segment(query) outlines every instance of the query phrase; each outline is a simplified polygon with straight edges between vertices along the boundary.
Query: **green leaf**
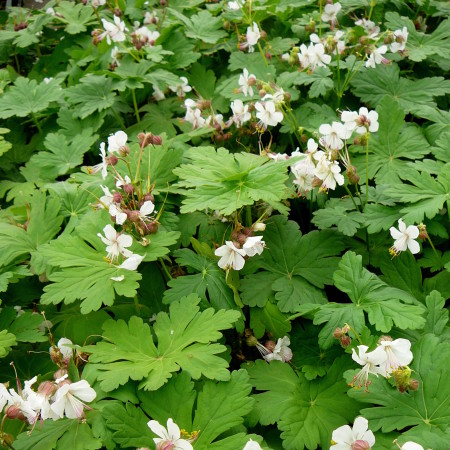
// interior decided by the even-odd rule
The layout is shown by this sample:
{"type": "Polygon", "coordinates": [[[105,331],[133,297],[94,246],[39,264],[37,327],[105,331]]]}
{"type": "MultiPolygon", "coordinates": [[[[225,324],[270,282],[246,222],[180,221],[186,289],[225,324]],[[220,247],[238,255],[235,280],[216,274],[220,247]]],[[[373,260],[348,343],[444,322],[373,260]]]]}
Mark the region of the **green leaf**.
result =
{"type": "Polygon", "coordinates": [[[80,83],[75,86],[66,89],[65,93],[69,102],[73,105],[76,110],[76,117],[83,119],[97,111],[102,111],[113,107],[116,100],[116,94],[113,90],[112,80],[103,76],[98,76],[90,74],[80,79],[80,83]]]}
{"type": "Polygon", "coordinates": [[[367,69],[356,74],[351,83],[354,88],[353,93],[372,106],[377,106],[386,94],[387,95],[397,100],[402,110],[406,113],[416,114],[423,106],[436,107],[434,97],[445,95],[450,92],[450,80],[446,80],[442,77],[432,77],[412,80],[400,77],[400,71],[399,67],[395,62],[390,65],[381,65],[374,69],[367,69]]]}
{"type": "Polygon", "coordinates": [[[302,236],[297,224],[283,216],[273,216],[268,223],[264,236],[267,247],[261,256],[254,258],[252,268],[256,273],[248,275],[241,281],[242,299],[245,304],[263,307],[274,290],[279,309],[283,312],[296,312],[301,305],[307,303],[321,304],[326,302],[326,296],[322,290],[325,284],[332,284],[332,275],[337,266],[339,259],[335,255],[339,254],[344,247],[341,238],[332,231],[314,231],[302,236]],[[255,271],[262,268],[261,272],[255,271]]]}
{"type": "Polygon", "coordinates": [[[319,327],[313,326],[310,322],[306,322],[301,326],[296,326],[290,336],[291,345],[290,346],[293,352],[292,364],[296,367],[301,369],[307,380],[312,380],[318,377],[324,376],[333,363],[335,359],[339,357],[341,353],[341,348],[337,346],[333,346],[325,350],[320,348],[318,340],[319,327]]]}
{"type": "Polygon", "coordinates": [[[44,319],[40,314],[28,312],[26,312],[18,316],[14,315],[14,319],[11,323],[7,325],[8,331],[14,334],[18,342],[28,342],[32,343],[39,342],[44,342],[48,341],[48,337],[39,328],[44,319]]]}
{"type": "Polygon", "coordinates": [[[450,163],[447,163],[441,170],[440,174],[436,178],[425,172],[419,173],[414,171],[409,173],[408,180],[410,184],[395,184],[386,188],[386,193],[396,200],[408,204],[400,210],[402,216],[406,222],[419,223],[423,221],[425,216],[430,219],[437,215],[447,202],[448,208],[450,199],[450,163]]]}
{"type": "Polygon", "coordinates": [[[86,422],[78,421],[78,419],[63,419],[55,421],[46,420],[30,434],[26,432],[21,433],[14,442],[14,449],[21,450],[50,450],[54,449],[59,450],[69,449],[78,450],[96,450],[102,447],[101,441],[93,437],[91,428],[86,422]]]}
{"type": "Polygon", "coordinates": [[[277,306],[269,301],[268,300],[263,308],[253,307],[250,310],[250,327],[253,331],[255,337],[259,339],[267,332],[277,338],[285,336],[291,329],[291,324],[286,315],[280,312],[277,306]]]}
{"type": "Polygon", "coordinates": [[[0,157],[10,149],[12,148],[12,144],[10,142],[6,141],[4,137],[2,135],[10,132],[10,130],[6,128],[0,128],[0,157]]]}
{"type": "Polygon", "coordinates": [[[437,336],[440,336],[446,328],[449,318],[449,311],[445,307],[445,300],[442,296],[438,291],[434,290],[426,297],[426,304],[427,308],[426,323],[424,329],[424,333],[432,333],[437,336]]]}
{"type": "Polygon", "coordinates": [[[200,299],[194,294],[170,305],[170,315],[164,312],[159,313],[153,328],[158,340],[157,347],[154,343],[149,325],[143,323],[142,319],[135,317],[131,318],[128,325],[122,320],[116,321],[107,321],[103,326],[104,330],[103,337],[107,340],[85,348],[91,354],[90,362],[101,363],[99,379],[103,390],[110,391],[125,383],[130,379],[141,380],[140,387],[146,390],[155,390],[164,385],[173,373],[181,369],[189,372],[193,379],[197,379],[202,375],[212,379],[223,380],[230,379],[226,361],[216,355],[226,350],[222,344],[212,343],[222,336],[219,330],[231,328],[233,323],[239,318],[239,311],[222,311],[216,312],[211,308],[200,313],[198,305],[200,299]]]}
{"type": "Polygon", "coordinates": [[[333,82],[331,78],[330,79],[331,71],[326,67],[319,67],[311,73],[303,72],[297,72],[293,81],[293,85],[303,85],[310,86],[308,93],[309,98],[316,98],[320,96],[325,96],[333,87],[333,82]]]}
{"type": "Polygon", "coordinates": [[[141,276],[138,272],[119,268],[105,260],[104,254],[103,244],[98,237],[98,249],[93,248],[82,239],[76,236],[64,235],[40,249],[39,253],[45,258],[47,263],[62,270],[52,272],[48,277],[53,283],[45,286],[41,300],[41,304],[58,304],[62,302],[69,304],[81,299],[81,312],[85,314],[100,309],[103,304],[111,306],[114,302],[116,294],[131,298],[135,296],[141,276]],[[120,281],[112,279],[124,276],[120,281]]]}
{"type": "Polygon", "coordinates": [[[366,206],[363,213],[364,225],[367,226],[367,230],[369,234],[373,234],[378,233],[382,230],[387,230],[403,216],[399,213],[400,207],[392,206],[387,206],[379,204],[373,204],[369,203],[366,206]]]}
{"type": "Polygon", "coordinates": [[[54,16],[55,19],[65,24],[65,31],[72,35],[84,32],[87,30],[87,26],[96,22],[96,20],[93,9],[86,8],[81,4],[77,4],[67,1],[58,2],[58,6],[55,8],[56,14],[54,16]]]}
{"type": "Polygon", "coordinates": [[[358,211],[351,211],[355,208],[345,206],[337,199],[331,199],[326,203],[325,207],[314,212],[314,217],[311,221],[320,229],[332,228],[333,224],[337,226],[337,230],[347,236],[353,236],[364,222],[364,216],[358,211]]]}
{"type": "MultiPolygon", "coordinates": [[[[362,390],[352,389],[348,392],[349,396],[365,403],[375,404],[376,407],[362,409],[360,414],[369,420],[373,431],[380,429],[385,433],[394,430],[400,430],[406,427],[413,427],[419,425],[426,425],[428,429],[438,427],[444,430],[448,425],[448,418],[450,414],[450,405],[448,401],[450,394],[450,385],[447,381],[449,376],[448,363],[450,356],[450,342],[440,342],[439,337],[427,334],[412,347],[414,358],[411,367],[414,371],[412,377],[419,380],[419,386],[417,390],[404,393],[395,390],[387,380],[381,377],[373,377],[369,394],[365,394],[362,390]]],[[[352,370],[346,374],[347,381],[351,380],[354,374],[352,370]]]]}
{"type": "Polygon", "coordinates": [[[218,267],[216,258],[213,259],[205,256],[198,255],[188,249],[183,249],[172,252],[178,265],[187,267],[194,270],[197,273],[190,275],[180,276],[169,281],[168,285],[170,289],[166,290],[164,294],[164,303],[170,303],[190,294],[195,293],[204,300],[209,300],[211,304],[216,310],[223,309],[235,309],[236,305],[234,299],[233,293],[226,283],[224,271],[218,267]]]}
{"type": "Polygon", "coordinates": [[[346,323],[350,324],[358,333],[365,324],[364,313],[366,313],[370,324],[374,325],[377,330],[386,333],[390,331],[394,325],[401,329],[419,329],[424,326],[425,320],[422,316],[425,311],[424,307],[409,293],[389,286],[362,266],[362,257],[352,252],[347,252],[342,258],[338,269],[334,274],[335,286],[348,295],[353,304],[344,304],[330,303],[320,306],[314,317],[314,324],[327,323],[319,334],[319,344],[324,348],[330,347],[334,341],[333,332],[337,327],[341,327],[346,323]]]}
{"type": "Polygon", "coordinates": [[[0,358],[4,357],[11,351],[11,347],[17,344],[15,336],[11,333],[8,332],[8,330],[1,330],[0,333],[0,358]]]}
{"type": "Polygon", "coordinates": [[[159,40],[164,46],[164,48],[171,51],[174,55],[167,56],[165,59],[171,69],[181,69],[189,66],[201,57],[201,53],[196,50],[194,44],[184,37],[180,30],[167,29],[166,33],[163,31],[159,40]]]}
{"type": "Polygon", "coordinates": [[[62,96],[63,91],[57,82],[53,80],[48,83],[42,82],[39,84],[34,80],[20,77],[16,79],[13,87],[10,87],[8,91],[1,96],[0,101],[0,118],[4,119],[15,116],[20,117],[24,117],[35,114],[48,108],[51,102],[58,101],[62,96]]]}
{"type": "Polygon", "coordinates": [[[120,446],[120,448],[137,447],[145,447],[150,446],[153,442],[153,434],[147,424],[149,419],[140,408],[134,406],[130,403],[126,403],[125,407],[121,404],[115,404],[111,403],[103,408],[103,415],[106,421],[107,426],[113,431],[113,438],[120,446]]]}
{"type": "Polygon", "coordinates": [[[409,59],[416,62],[423,61],[431,56],[436,55],[440,59],[446,60],[450,59],[450,29],[450,20],[444,20],[439,25],[431,34],[426,34],[416,29],[413,22],[406,17],[401,16],[395,12],[387,12],[385,16],[385,25],[393,30],[396,29],[401,29],[406,26],[408,33],[408,37],[406,45],[406,51],[409,59]]]}
{"type": "Polygon", "coordinates": [[[251,411],[254,401],[249,395],[251,391],[251,387],[248,374],[245,370],[233,371],[230,380],[226,382],[216,383],[209,381],[205,383],[202,390],[198,396],[193,429],[201,431],[195,445],[196,449],[209,449],[212,442],[219,448],[226,448],[220,444],[221,440],[214,441],[225,432],[243,423],[243,417],[251,411]]]}
{"type": "Polygon", "coordinates": [[[266,426],[277,422],[278,429],[282,432],[283,446],[286,450],[299,450],[304,448],[315,449],[320,444],[324,449],[329,447],[332,431],[342,425],[352,421],[358,410],[357,404],[346,395],[347,386],[342,378],[342,374],[345,369],[345,358],[338,358],[334,363],[325,377],[312,381],[308,381],[303,374],[296,375],[293,369],[287,364],[277,361],[273,361],[269,364],[260,360],[247,369],[250,375],[250,380],[256,391],[264,391],[253,396],[256,400],[255,411],[262,426],[266,426]]]}
{"type": "Polygon", "coordinates": [[[202,64],[196,63],[192,66],[189,79],[191,84],[200,95],[205,99],[212,99],[214,95],[215,88],[216,78],[212,70],[207,70],[202,64]]]}
{"type": "Polygon", "coordinates": [[[286,213],[287,209],[280,201],[288,196],[285,184],[287,178],[286,169],[287,165],[282,163],[275,163],[267,158],[247,153],[230,154],[225,148],[218,148],[217,153],[213,147],[200,147],[191,149],[187,154],[191,164],[183,164],[173,171],[180,179],[178,185],[187,188],[181,209],[181,213],[187,213],[208,208],[219,210],[220,214],[229,215],[244,205],[251,205],[260,200],[264,201],[276,209],[286,213]]]}
{"type": "MultiPolygon", "coordinates": [[[[405,168],[405,159],[417,160],[423,158],[423,156],[429,152],[429,145],[422,132],[420,127],[412,124],[406,125],[404,119],[405,115],[400,107],[398,102],[391,97],[386,96],[378,103],[377,108],[379,115],[379,123],[380,127],[378,133],[371,137],[369,141],[369,179],[375,179],[378,184],[384,183],[389,184],[399,183],[405,168]]],[[[365,173],[365,156],[361,156],[355,161],[359,174],[365,173]]]]}
{"type": "Polygon", "coordinates": [[[0,274],[0,292],[6,292],[9,284],[16,283],[21,279],[27,276],[31,276],[32,274],[28,268],[22,264],[18,266],[10,266],[3,269],[0,274]]]}
{"type": "Polygon", "coordinates": [[[48,196],[43,192],[36,192],[29,201],[31,210],[27,230],[21,227],[7,223],[0,223],[0,253],[3,255],[0,261],[0,265],[7,265],[14,260],[19,261],[24,261],[29,253],[33,255],[41,245],[46,243],[54,237],[60,229],[63,218],[59,213],[60,207],[60,202],[56,197],[48,196]]]}
{"type": "Polygon", "coordinates": [[[92,135],[89,128],[70,140],[60,132],[48,134],[44,142],[45,147],[50,151],[42,151],[31,157],[22,172],[28,181],[39,180],[54,180],[59,176],[68,172],[72,169],[80,165],[83,161],[83,156],[91,147],[98,138],[98,135],[92,135]]]}

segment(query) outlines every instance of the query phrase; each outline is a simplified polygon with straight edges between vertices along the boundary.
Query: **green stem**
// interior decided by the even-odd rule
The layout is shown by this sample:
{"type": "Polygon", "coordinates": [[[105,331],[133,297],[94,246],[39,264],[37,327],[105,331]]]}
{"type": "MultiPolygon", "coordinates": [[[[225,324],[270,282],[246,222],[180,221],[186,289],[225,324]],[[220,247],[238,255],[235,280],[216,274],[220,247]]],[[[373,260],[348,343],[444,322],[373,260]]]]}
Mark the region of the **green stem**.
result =
{"type": "Polygon", "coordinates": [[[369,21],[372,15],[373,11],[373,10],[377,2],[376,0],[371,0],[370,7],[369,16],[368,14],[368,19],[369,21]]]}
{"type": "Polygon", "coordinates": [[[134,303],[137,316],[140,316],[140,307],[137,296],[136,294],[134,297],[134,303]]]}
{"type": "Polygon", "coordinates": [[[435,254],[438,259],[440,259],[440,257],[437,252],[434,245],[433,244],[430,237],[429,236],[427,232],[427,239],[435,254]]]}
{"type": "Polygon", "coordinates": [[[247,205],[246,208],[246,216],[247,226],[250,227],[252,226],[252,216],[251,205],[247,205]]]}
{"type": "Polygon", "coordinates": [[[34,113],[31,113],[31,116],[33,121],[35,125],[38,130],[39,134],[42,136],[43,133],[42,130],[41,126],[40,126],[38,121],[34,113]]]}
{"type": "Polygon", "coordinates": [[[265,65],[268,66],[268,63],[262,48],[258,40],[257,46],[258,44],[258,48],[263,58],[265,65]]]}
{"type": "Polygon", "coordinates": [[[359,211],[359,209],[355,201],[354,197],[351,192],[347,186],[347,185],[344,184],[344,189],[346,190],[350,197],[354,205],[356,210],[359,211]]]}
{"type": "Polygon", "coordinates": [[[140,119],[138,107],[135,93],[135,89],[133,89],[131,90],[133,102],[135,113],[136,118],[138,123],[140,123],[140,119]]]}
{"type": "Polygon", "coordinates": [[[322,0],[319,0],[319,14],[320,16],[319,21],[320,19],[319,28],[319,36],[321,39],[322,31],[322,0]]]}
{"type": "Polygon", "coordinates": [[[359,335],[354,328],[346,323],[347,324],[344,324],[348,326],[350,331],[352,331],[358,341],[362,346],[363,343],[359,335]]]}
{"type": "Polygon", "coordinates": [[[170,273],[165,264],[163,259],[162,258],[158,258],[159,262],[160,262],[162,267],[165,274],[169,280],[172,280],[173,278],[170,273]]]}
{"type": "Polygon", "coordinates": [[[364,207],[366,205],[368,201],[369,187],[369,136],[371,135],[367,134],[366,154],[366,191],[364,207]]]}

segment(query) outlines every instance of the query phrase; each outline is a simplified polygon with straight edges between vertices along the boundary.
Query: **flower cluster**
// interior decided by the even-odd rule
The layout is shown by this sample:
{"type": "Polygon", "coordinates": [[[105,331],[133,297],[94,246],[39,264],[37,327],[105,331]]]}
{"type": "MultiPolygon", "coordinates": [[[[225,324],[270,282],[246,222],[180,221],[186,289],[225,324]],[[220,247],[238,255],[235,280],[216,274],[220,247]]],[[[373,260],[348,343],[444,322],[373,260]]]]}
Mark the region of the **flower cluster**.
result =
{"type": "Polygon", "coordinates": [[[234,231],[231,236],[232,240],[226,241],[225,244],[215,250],[215,255],[220,257],[218,264],[220,268],[228,270],[231,268],[235,270],[240,270],[244,267],[245,261],[248,258],[262,253],[265,247],[265,243],[262,236],[254,236],[254,228],[245,228],[241,231],[234,231]]]}
{"type": "Polygon", "coordinates": [[[270,362],[275,360],[283,362],[290,362],[293,356],[293,353],[289,346],[290,346],[290,339],[286,336],[278,339],[276,343],[271,340],[267,340],[263,346],[253,335],[250,330],[246,330],[247,335],[246,342],[248,346],[255,347],[260,353],[267,362],[270,362]]]}
{"type": "Polygon", "coordinates": [[[25,420],[30,424],[35,424],[38,419],[43,420],[49,419],[56,420],[66,417],[72,419],[84,417],[84,409],[89,407],[85,404],[93,401],[96,396],[95,390],[90,387],[89,383],[85,380],[78,381],[73,383],[68,379],[67,368],[73,355],[72,343],[69,339],[61,338],[56,346],[50,347],[50,355],[53,361],[58,364],[59,368],[54,375],[54,381],[42,381],[36,389],[32,389],[37,381],[37,376],[24,382],[23,389],[17,378],[17,391],[12,388],[8,389],[4,384],[0,384],[0,411],[4,410],[5,416],[11,419],[25,420]]]}
{"type": "Polygon", "coordinates": [[[359,373],[355,376],[350,384],[353,387],[364,387],[367,392],[371,382],[368,380],[369,374],[379,375],[388,378],[393,374],[399,390],[413,389],[416,388],[415,381],[410,379],[411,370],[407,367],[411,362],[413,358],[410,341],[402,338],[394,340],[388,336],[381,337],[375,350],[368,352],[368,348],[365,344],[357,346],[358,352],[352,348],[352,359],[363,367],[359,373]]]}

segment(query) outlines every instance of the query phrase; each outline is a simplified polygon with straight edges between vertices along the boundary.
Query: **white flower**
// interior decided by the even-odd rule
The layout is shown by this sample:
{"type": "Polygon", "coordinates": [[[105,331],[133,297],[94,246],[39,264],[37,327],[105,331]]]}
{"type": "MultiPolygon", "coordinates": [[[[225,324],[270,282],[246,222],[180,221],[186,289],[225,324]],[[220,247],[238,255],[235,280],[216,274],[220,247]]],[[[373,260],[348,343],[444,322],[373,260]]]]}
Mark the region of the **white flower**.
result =
{"type": "Polygon", "coordinates": [[[300,47],[300,51],[298,54],[299,61],[302,68],[305,69],[309,67],[310,63],[310,54],[309,54],[307,46],[303,43],[300,47]]]}
{"type": "Polygon", "coordinates": [[[154,11],[150,12],[146,11],[145,14],[143,23],[146,24],[156,24],[159,20],[159,19],[154,11]]]}
{"type": "Polygon", "coordinates": [[[249,50],[249,53],[254,51],[254,47],[257,43],[261,36],[261,34],[258,25],[254,21],[252,27],[248,27],[247,30],[246,37],[249,50]]]}
{"type": "Polygon", "coordinates": [[[112,64],[117,65],[115,66],[120,66],[120,62],[119,62],[118,58],[117,58],[120,52],[119,53],[119,49],[116,45],[112,50],[111,52],[112,64]]]}
{"type": "Polygon", "coordinates": [[[131,180],[129,176],[127,175],[126,174],[124,178],[123,178],[119,176],[119,180],[118,178],[116,182],[116,187],[118,188],[122,188],[126,185],[127,185],[131,184],[131,180]]]}
{"type": "Polygon", "coordinates": [[[70,339],[66,338],[62,338],[58,341],[57,346],[62,355],[64,360],[65,359],[70,360],[71,357],[72,359],[73,353],[73,349],[68,346],[73,345],[73,343],[70,339]]]}
{"type": "Polygon", "coordinates": [[[119,224],[117,225],[122,225],[126,222],[127,218],[128,217],[126,213],[124,213],[120,207],[114,203],[111,203],[109,207],[108,211],[110,215],[111,216],[115,218],[115,223],[119,224]]]}
{"type": "Polygon", "coordinates": [[[378,118],[378,113],[373,110],[369,112],[367,108],[361,107],[358,113],[354,111],[343,111],[341,115],[341,119],[344,123],[347,129],[352,131],[356,129],[356,132],[361,135],[365,134],[367,131],[372,132],[377,132],[379,127],[378,118]]]}
{"type": "Polygon", "coordinates": [[[305,194],[313,189],[313,181],[315,177],[314,168],[315,170],[314,164],[312,167],[308,164],[302,164],[303,161],[300,162],[291,167],[291,172],[294,174],[295,178],[293,182],[295,184],[298,186],[298,192],[301,194],[305,194]]]}
{"type": "Polygon", "coordinates": [[[410,441],[406,441],[400,448],[400,450],[424,450],[423,446],[417,443],[410,441]]]}
{"type": "Polygon", "coordinates": [[[332,122],[332,125],[326,124],[322,124],[319,128],[319,132],[322,136],[320,140],[322,144],[329,148],[333,150],[340,150],[344,145],[343,139],[344,140],[348,139],[351,136],[352,132],[345,127],[342,123],[338,122],[332,122]]]}
{"type": "Polygon", "coordinates": [[[285,161],[289,159],[289,156],[285,153],[282,154],[278,153],[274,153],[270,152],[265,154],[267,156],[274,161],[285,161]]]}
{"type": "Polygon", "coordinates": [[[236,0],[234,1],[229,1],[228,3],[228,7],[232,10],[238,10],[244,6],[245,2],[245,0],[236,0]]]}
{"type": "Polygon", "coordinates": [[[345,45],[345,41],[341,40],[340,40],[345,34],[343,31],[339,30],[338,30],[333,38],[333,39],[336,44],[337,49],[339,54],[342,54],[344,51],[346,46],[345,45]]]}
{"type": "Polygon", "coordinates": [[[106,157],[105,143],[103,141],[100,145],[100,151],[99,155],[101,156],[102,160],[102,162],[90,168],[89,169],[89,173],[93,174],[97,173],[101,170],[102,178],[105,179],[107,175],[107,171],[108,163],[106,157]]]}
{"type": "Polygon", "coordinates": [[[152,201],[149,200],[144,202],[139,211],[139,218],[143,221],[149,220],[148,219],[147,215],[148,216],[154,212],[155,206],[152,201]]]}
{"type": "Polygon", "coordinates": [[[316,168],[315,175],[322,181],[322,189],[329,189],[334,190],[336,187],[336,182],[339,186],[343,185],[345,180],[343,175],[340,173],[341,169],[337,161],[329,161],[325,158],[322,158],[318,164],[316,168]]]}
{"type": "Polygon", "coordinates": [[[384,337],[379,340],[380,347],[383,348],[386,353],[386,358],[385,369],[388,374],[400,367],[408,366],[413,359],[413,355],[410,349],[411,347],[411,343],[409,340],[401,338],[392,341],[390,338],[384,337]]]}
{"type": "Polygon", "coordinates": [[[250,439],[246,444],[242,450],[262,450],[262,448],[259,444],[259,443],[250,439]]]}
{"type": "Polygon", "coordinates": [[[360,387],[364,386],[366,390],[370,382],[368,379],[369,374],[373,374],[377,376],[377,378],[380,373],[384,378],[386,375],[385,369],[379,366],[384,364],[387,357],[385,352],[382,347],[377,347],[374,351],[367,353],[368,347],[364,345],[358,345],[358,350],[359,354],[356,353],[355,349],[352,349],[352,359],[359,364],[363,366],[362,370],[354,377],[350,385],[353,387],[360,387]]]}
{"type": "Polygon", "coordinates": [[[55,14],[55,10],[51,7],[50,7],[46,9],[46,14],[54,16],[55,14]]]}
{"type": "Polygon", "coordinates": [[[278,88],[271,94],[266,94],[262,99],[263,101],[272,100],[275,104],[279,104],[284,103],[285,99],[285,92],[282,88],[278,88]]]}
{"type": "MultiPolygon", "coordinates": [[[[144,258],[145,257],[137,254],[133,254],[130,256],[117,267],[120,268],[128,270],[136,270],[137,268],[144,258]]],[[[122,281],[120,280],[115,280],[118,281],[122,281]]]]}
{"type": "Polygon", "coordinates": [[[184,120],[191,123],[194,129],[200,128],[206,125],[206,121],[202,116],[202,111],[198,108],[192,111],[189,107],[186,112],[186,114],[184,120]]]}
{"type": "Polygon", "coordinates": [[[255,75],[251,74],[250,73],[250,76],[248,71],[245,67],[243,70],[243,74],[240,75],[238,83],[241,87],[242,93],[243,91],[244,97],[248,95],[253,96],[253,90],[252,86],[256,83],[256,79],[255,75]]]}
{"type": "Polygon", "coordinates": [[[276,111],[276,104],[272,101],[268,101],[263,103],[259,102],[255,102],[255,108],[258,112],[257,111],[256,116],[259,120],[259,125],[265,129],[268,126],[275,126],[283,120],[283,116],[282,112],[276,111]]]}
{"type": "Polygon", "coordinates": [[[160,37],[160,33],[157,31],[151,31],[145,26],[144,26],[135,30],[136,37],[137,37],[139,41],[145,42],[145,43],[153,46],[154,45],[156,40],[160,37]]]}
{"type": "Polygon", "coordinates": [[[375,68],[377,64],[381,63],[385,64],[389,63],[389,60],[388,60],[382,56],[387,52],[387,48],[386,44],[379,47],[380,48],[373,47],[372,52],[367,60],[365,65],[367,68],[372,67],[370,68],[375,68]]]}
{"type": "Polygon", "coordinates": [[[100,186],[102,190],[103,190],[104,194],[100,199],[100,205],[98,205],[98,208],[102,209],[107,208],[113,203],[114,203],[113,199],[113,195],[110,191],[108,187],[101,185],[100,186]]]}
{"type": "Polygon", "coordinates": [[[411,225],[407,227],[406,226],[402,219],[398,219],[398,225],[399,229],[398,230],[394,227],[390,227],[390,233],[392,237],[395,241],[393,247],[391,247],[391,251],[395,254],[399,253],[406,250],[408,248],[412,254],[417,254],[420,250],[419,243],[415,240],[419,235],[419,229],[417,226],[411,225]]]}
{"type": "Polygon", "coordinates": [[[338,3],[332,4],[326,4],[324,10],[322,14],[322,21],[327,22],[331,22],[332,24],[337,22],[337,15],[341,9],[341,4],[337,2],[338,3]]]}
{"type": "Polygon", "coordinates": [[[231,108],[233,112],[233,115],[232,119],[238,128],[246,122],[250,120],[251,116],[251,115],[248,111],[248,105],[244,105],[242,101],[237,99],[231,103],[231,108]]]}
{"type": "Polygon", "coordinates": [[[53,399],[53,403],[51,405],[51,409],[58,417],[63,418],[65,416],[70,419],[80,418],[83,417],[83,411],[86,406],[83,402],[90,402],[94,400],[96,396],[96,393],[94,389],[90,387],[89,383],[85,380],[84,380],[69,384],[65,380],[63,385],[59,387],[53,399]]]}
{"type": "Polygon", "coordinates": [[[97,8],[100,6],[101,6],[105,5],[106,1],[107,0],[92,0],[91,3],[92,7],[97,8]]]}
{"type": "Polygon", "coordinates": [[[111,44],[111,40],[115,42],[120,42],[125,41],[126,38],[124,32],[126,30],[125,24],[118,16],[114,16],[114,23],[109,22],[105,19],[101,19],[105,30],[99,37],[100,40],[106,36],[107,42],[109,46],[111,44]]]}
{"type": "Polygon", "coordinates": [[[118,131],[114,134],[111,134],[108,138],[108,151],[112,153],[119,153],[122,149],[126,147],[128,137],[126,133],[123,131],[118,131]]]}
{"type": "MultiPolygon", "coordinates": [[[[3,386],[5,385],[0,384],[0,407],[1,405],[5,406],[6,401],[8,407],[16,407],[25,417],[30,424],[34,424],[39,416],[39,412],[33,409],[30,403],[27,399],[20,395],[13,389],[9,389],[9,391],[3,386]]],[[[29,382],[25,382],[25,386],[28,383],[32,384],[36,380],[33,379],[29,382]]]]}
{"type": "Polygon", "coordinates": [[[375,444],[375,437],[372,431],[368,430],[368,421],[363,417],[357,417],[355,420],[352,429],[348,424],[340,427],[333,431],[332,436],[333,445],[330,448],[330,450],[353,450],[354,448],[370,448],[375,444]],[[356,447],[355,444],[360,444],[359,447],[356,447]]]}
{"type": "Polygon", "coordinates": [[[147,424],[151,431],[160,438],[153,438],[155,445],[158,450],[168,449],[173,450],[193,450],[192,445],[186,440],[181,438],[180,428],[174,423],[172,418],[167,419],[167,429],[161,425],[158,421],[150,420],[147,424]]]}
{"type": "Polygon", "coordinates": [[[215,250],[215,256],[222,256],[218,262],[218,266],[223,269],[229,269],[230,267],[236,270],[240,270],[244,267],[245,261],[244,256],[246,256],[246,252],[242,249],[238,249],[233,243],[232,241],[226,241],[224,245],[220,247],[215,250]]]}
{"type": "Polygon", "coordinates": [[[119,254],[121,254],[126,257],[130,257],[133,253],[125,248],[132,246],[132,237],[125,234],[121,234],[117,233],[115,229],[109,224],[104,227],[103,231],[105,236],[104,236],[99,233],[96,236],[100,237],[103,243],[107,245],[106,250],[108,253],[106,257],[112,261],[118,260],[119,254]]]}
{"type": "Polygon", "coordinates": [[[256,254],[260,255],[263,251],[265,247],[265,242],[261,240],[264,237],[260,236],[252,236],[248,237],[243,245],[243,249],[248,256],[253,256],[256,254]]]}
{"type": "Polygon", "coordinates": [[[405,49],[408,36],[408,32],[406,27],[403,27],[403,29],[394,31],[393,35],[394,39],[394,41],[390,44],[390,48],[391,52],[395,53],[399,51],[404,51],[405,49]]]}
{"type": "Polygon", "coordinates": [[[289,348],[290,342],[289,338],[285,335],[283,338],[279,338],[272,353],[266,354],[268,355],[263,356],[265,360],[269,362],[273,360],[278,360],[284,362],[289,362],[292,358],[293,354],[291,349],[289,348]]]}
{"type": "Polygon", "coordinates": [[[357,20],[354,25],[361,26],[369,35],[369,37],[374,38],[379,34],[380,30],[378,26],[377,27],[373,21],[364,18],[357,20]]]}
{"type": "Polygon", "coordinates": [[[181,82],[176,85],[172,86],[168,86],[171,91],[176,93],[178,97],[183,98],[185,97],[186,93],[191,91],[193,87],[189,86],[188,81],[186,77],[180,77],[181,82]]]}
{"type": "Polygon", "coordinates": [[[331,62],[331,56],[326,54],[325,55],[325,50],[323,44],[319,43],[320,44],[312,44],[308,47],[309,61],[309,66],[313,71],[317,66],[324,67],[331,62]]]}
{"type": "Polygon", "coordinates": [[[164,99],[165,97],[165,95],[163,91],[156,85],[152,85],[153,89],[153,97],[156,101],[160,101],[164,99]]]}

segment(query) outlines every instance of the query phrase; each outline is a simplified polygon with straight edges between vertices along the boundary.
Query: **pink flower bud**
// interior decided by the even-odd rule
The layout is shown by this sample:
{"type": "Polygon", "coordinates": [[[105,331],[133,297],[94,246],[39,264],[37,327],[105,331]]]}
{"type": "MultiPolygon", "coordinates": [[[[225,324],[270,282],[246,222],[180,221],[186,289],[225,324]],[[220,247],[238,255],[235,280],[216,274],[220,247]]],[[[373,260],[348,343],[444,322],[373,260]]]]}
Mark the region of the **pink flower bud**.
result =
{"type": "Polygon", "coordinates": [[[46,397],[49,397],[55,393],[57,388],[56,387],[54,383],[49,381],[44,381],[39,385],[38,389],[38,393],[42,394],[46,397]]]}
{"type": "Polygon", "coordinates": [[[356,440],[352,445],[352,450],[369,450],[371,449],[370,445],[367,441],[363,440],[356,440]]]}
{"type": "Polygon", "coordinates": [[[25,418],[19,406],[14,404],[9,406],[8,406],[5,411],[6,416],[10,419],[15,419],[24,420],[25,418]]]}
{"type": "Polygon", "coordinates": [[[271,353],[275,349],[276,345],[274,341],[270,340],[269,340],[265,342],[265,346],[271,353]]]}
{"type": "Polygon", "coordinates": [[[57,379],[58,379],[62,378],[69,373],[68,372],[66,369],[58,369],[54,374],[55,381],[57,379]]]}
{"type": "Polygon", "coordinates": [[[115,192],[113,195],[113,201],[116,203],[121,203],[123,199],[122,193],[121,195],[119,192],[115,192]]]}
{"type": "Polygon", "coordinates": [[[129,195],[133,194],[134,190],[134,186],[130,183],[128,184],[124,184],[123,189],[125,193],[129,195]]]}

